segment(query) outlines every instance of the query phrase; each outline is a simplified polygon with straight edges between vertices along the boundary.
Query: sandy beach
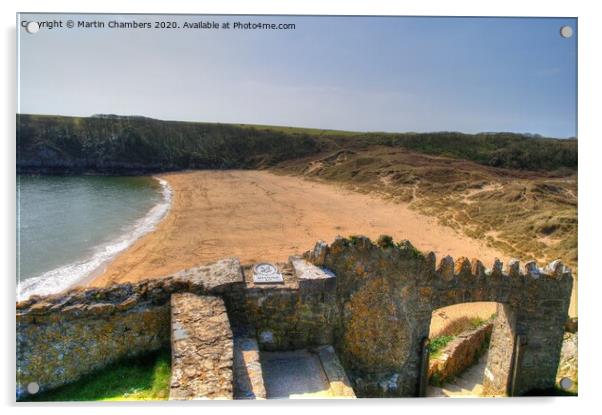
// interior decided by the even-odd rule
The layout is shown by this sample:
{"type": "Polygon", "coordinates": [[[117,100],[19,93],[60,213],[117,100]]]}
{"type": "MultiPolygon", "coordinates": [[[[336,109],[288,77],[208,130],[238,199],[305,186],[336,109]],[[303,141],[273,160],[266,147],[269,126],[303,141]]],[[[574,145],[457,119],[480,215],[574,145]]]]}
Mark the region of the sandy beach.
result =
{"type": "Polygon", "coordinates": [[[166,174],[159,177],[168,181],[173,191],[172,206],[167,216],[154,231],[141,238],[111,263],[104,272],[89,283],[98,286],[162,276],[228,256],[238,256],[243,264],[264,261],[286,261],[289,256],[311,249],[318,239],[331,243],[337,235],[362,234],[374,239],[383,234],[391,234],[395,240],[408,239],[421,251],[434,251],[440,259],[444,255],[478,257],[489,267],[496,257],[504,259],[500,253],[451,229],[437,224],[434,219],[418,214],[404,205],[385,201],[380,198],[348,191],[331,185],[308,181],[299,178],[277,175],[264,171],[192,171],[166,174]]]}

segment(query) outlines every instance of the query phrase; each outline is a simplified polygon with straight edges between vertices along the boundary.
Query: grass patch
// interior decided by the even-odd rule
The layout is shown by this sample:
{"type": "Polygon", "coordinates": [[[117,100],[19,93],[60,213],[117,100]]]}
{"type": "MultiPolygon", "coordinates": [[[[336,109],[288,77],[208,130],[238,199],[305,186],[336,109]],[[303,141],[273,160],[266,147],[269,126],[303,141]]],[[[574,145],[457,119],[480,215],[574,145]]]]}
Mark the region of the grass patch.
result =
{"type": "Polygon", "coordinates": [[[449,335],[442,335],[444,336],[439,336],[430,340],[429,345],[429,353],[432,358],[437,357],[441,352],[445,346],[455,338],[455,336],[449,335]]]}
{"type": "MultiPolygon", "coordinates": [[[[430,340],[429,350],[431,358],[437,358],[444,347],[457,336],[462,333],[467,331],[476,329],[487,323],[495,318],[495,314],[488,319],[484,319],[479,317],[461,317],[453,320],[449,323],[438,333],[438,336],[430,340]]],[[[488,340],[486,345],[488,348],[488,340]]]]}
{"type": "Polygon", "coordinates": [[[171,357],[169,349],[146,355],[121,361],[84,377],[78,381],[65,386],[25,399],[29,401],[109,401],[152,400],[167,400],[169,393],[169,386],[171,374],[171,357]]]}

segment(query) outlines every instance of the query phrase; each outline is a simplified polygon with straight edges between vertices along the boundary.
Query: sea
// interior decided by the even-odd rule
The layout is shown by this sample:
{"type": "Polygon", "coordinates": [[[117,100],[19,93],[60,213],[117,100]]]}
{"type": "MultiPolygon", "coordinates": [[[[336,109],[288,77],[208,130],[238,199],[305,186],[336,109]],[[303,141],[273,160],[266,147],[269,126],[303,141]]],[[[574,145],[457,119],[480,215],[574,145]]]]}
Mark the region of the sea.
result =
{"type": "Polygon", "coordinates": [[[171,189],[166,181],[155,177],[75,176],[61,176],[17,175],[17,299],[22,300],[34,294],[42,295],[56,293],[101,273],[112,260],[142,236],[153,230],[168,212],[171,201],[171,189]]]}

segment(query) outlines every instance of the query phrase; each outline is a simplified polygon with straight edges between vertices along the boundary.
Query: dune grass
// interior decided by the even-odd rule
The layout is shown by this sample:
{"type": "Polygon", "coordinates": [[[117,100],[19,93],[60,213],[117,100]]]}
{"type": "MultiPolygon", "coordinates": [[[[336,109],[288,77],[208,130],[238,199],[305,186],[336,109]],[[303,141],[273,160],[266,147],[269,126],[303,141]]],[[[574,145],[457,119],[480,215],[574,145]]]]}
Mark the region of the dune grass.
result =
{"type": "Polygon", "coordinates": [[[29,401],[123,401],[148,400],[164,400],[168,399],[171,370],[171,358],[169,349],[139,357],[128,359],[111,365],[87,376],[74,383],[38,395],[27,399],[29,401]]]}
{"type": "Polygon", "coordinates": [[[559,169],[555,171],[533,171],[492,167],[465,160],[431,156],[399,148],[373,146],[362,150],[344,149],[318,157],[282,162],[275,171],[321,180],[340,183],[354,191],[373,193],[393,202],[402,202],[422,213],[437,218],[440,223],[455,229],[474,239],[478,239],[508,255],[525,261],[535,258],[542,263],[560,258],[577,273],[577,172],[569,169],[559,169]]]}

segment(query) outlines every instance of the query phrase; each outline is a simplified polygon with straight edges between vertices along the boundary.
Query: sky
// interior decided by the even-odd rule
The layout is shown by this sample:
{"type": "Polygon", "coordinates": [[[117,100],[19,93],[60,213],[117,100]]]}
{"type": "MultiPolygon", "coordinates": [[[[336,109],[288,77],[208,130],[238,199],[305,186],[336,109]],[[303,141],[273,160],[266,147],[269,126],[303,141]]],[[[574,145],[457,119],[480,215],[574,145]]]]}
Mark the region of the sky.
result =
{"type": "Polygon", "coordinates": [[[139,115],[168,120],[277,125],[359,131],[416,132],[443,131],[479,132],[508,131],[563,138],[577,135],[577,20],[573,18],[471,18],[264,16],[43,15],[22,13],[18,18],[18,113],[88,116],[100,113],[139,115]],[[120,29],[107,27],[110,21],[132,22],[175,22],[177,29],[120,29]],[[233,22],[294,23],[294,30],[232,29],[233,22]],[[62,20],[63,28],[43,28],[30,35],[20,22],[62,20]],[[231,29],[184,29],[184,22],[230,22],[231,29]],[[69,20],[78,21],[104,21],[105,28],[68,28],[65,23],[69,20]],[[570,25],[575,35],[569,38],[560,37],[560,27],[570,25]]]}

